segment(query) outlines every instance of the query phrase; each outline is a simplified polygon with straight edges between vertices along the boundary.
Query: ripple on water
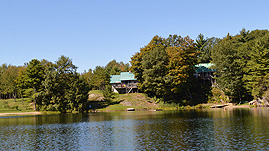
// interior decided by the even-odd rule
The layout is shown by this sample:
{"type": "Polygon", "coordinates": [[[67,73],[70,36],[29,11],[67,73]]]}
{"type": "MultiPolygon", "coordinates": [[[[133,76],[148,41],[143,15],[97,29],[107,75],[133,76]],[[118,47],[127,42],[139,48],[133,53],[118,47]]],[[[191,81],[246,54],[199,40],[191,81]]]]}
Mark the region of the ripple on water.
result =
{"type": "Polygon", "coordinates": [[[222,118],[203,117],[189,118],[179,116],[173,117],[167,116],[163,118],[134,119],[136,118],[126,119],[118,119],[99,121],[89,121],[69,123],[60,123],[29,125],[0,125],[0,150],[259,150],[268,149],[268,138],[269,132],[266,126],[268,120],[259,118],[256,122],[250,122],[255,118],[240,119],[240,117],[222,118]]]}

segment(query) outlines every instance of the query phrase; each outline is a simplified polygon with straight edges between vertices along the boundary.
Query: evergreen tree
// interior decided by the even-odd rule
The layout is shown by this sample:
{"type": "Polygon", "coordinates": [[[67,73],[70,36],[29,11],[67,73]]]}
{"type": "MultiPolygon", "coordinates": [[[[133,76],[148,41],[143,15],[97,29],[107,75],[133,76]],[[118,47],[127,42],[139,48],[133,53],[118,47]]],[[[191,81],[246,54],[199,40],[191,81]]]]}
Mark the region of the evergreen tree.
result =
{"type": "Polygon", "coordinates": [[[93,88],[94,89],[100,90],[104,90],[106,84],[107,86],[109,83],[110,77],[108,73],[104,67],[98,66],[93,70],[92,78],[90,80],[91,85],[93,88]]]}
{"type": "MultiPolygon", "coordinates": [[[[262,97],[263,94],[258,87],[260,87],[260,81],[268,74],[269,68],[269,32],[267,31],[268,32],[260,37],[258,37],[253,40],[249,42],[245,48],[249,50],[248,51],[246,58],[245,74],[244,77],[246,88],[251,92],[253,96],[260,97],[262,97]]],[[[253,34],[252,32],[251,35],[253,34]]]]}
{"type": "Polygon", "coordinates": [[[209,52],[205,51],[205,48],[207,44],[207,40],[205,39],[203,34],[199,34],[196,40],[196,44],[195,48],[198,52],[199,56],[198,57],[198,62],[201,63],[205,63],[210,61],[210,56],[209,52]]]}
{"type": "Polygon", "coordinates": [[[214,47],[214,51],[212,54],[213,63],[215,63],[215,66],[217,70],[217,74],[219,77],[217,78],[217,82],[222,90],[230,97],[230,101],[237,102],[243,101],[243,99],[245,96],[246,92],[243,86],[244,84],[242,79],[244,74],[243,69],[241,62],[242,57],[239,52],[240,49],[237,49],[241,46],[238,42],[237,39],[233,37],[228,34],[227,36],[214,47]]]}
{"type": "Polygon", "coordinates": [[[113,97],[114,93],[112,91],[112,87],[110,85],[106,85],[104,91],[102,91],[102,93],[104,97],[105,100],[107,101],[111,101],[111,100],[113,97]]]}
{"type": "Polygon", "coordinates": [[[213,48],[219,41],[219,39],[214,37],[209,38],[205,38],[203,34],[199,34],[197,38],[195,44],[196,42],[196,44],[195,48],[198,53],[198,58],[197,62],[200,63],[208,63],[212,61],[211,54],[213,50],[213,48]]]}

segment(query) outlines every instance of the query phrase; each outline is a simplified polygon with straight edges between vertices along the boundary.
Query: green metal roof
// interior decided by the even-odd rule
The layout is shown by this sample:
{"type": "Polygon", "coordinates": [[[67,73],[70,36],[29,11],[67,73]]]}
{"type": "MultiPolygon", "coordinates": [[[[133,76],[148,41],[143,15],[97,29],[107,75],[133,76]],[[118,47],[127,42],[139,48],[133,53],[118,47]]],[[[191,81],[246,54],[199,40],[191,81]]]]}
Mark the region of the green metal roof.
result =
{"type": "Polygon", "coordinates": [[[130,72],[121,72],[120,77],[121,75],[120,79],[121,81],[128,80],[138,80],[136,79],[134,74],[130,72]]]}
{"type": "Polygon", "coordinates": [[[121,82],[120,78],[120,75],[111,75],[110,78],[110,83],[120,83],[121,82]]]}
{"type": "Polygon", "coordinates": [[[201,63],[196,65],[195,64],[195,69],[196,73],[207,72],[214,72],[217,70],[210,68],[215,65],[212,63],[201,63]]]}
{"type": "Polygon", "coordinates": [[[120,75],[111,75],[110,78],[110,83],[120,83],[121,81],[134,80],[138,80],[134,77],[135,75],[133,73],[129,72],[121,72],[120,75]]]}

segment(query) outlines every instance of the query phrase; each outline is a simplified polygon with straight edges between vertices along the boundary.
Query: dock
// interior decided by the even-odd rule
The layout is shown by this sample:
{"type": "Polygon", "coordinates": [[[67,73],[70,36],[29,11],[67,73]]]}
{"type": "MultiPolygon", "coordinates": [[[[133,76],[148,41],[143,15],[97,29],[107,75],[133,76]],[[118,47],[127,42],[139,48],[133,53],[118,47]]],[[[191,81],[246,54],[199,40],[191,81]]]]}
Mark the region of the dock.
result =
{"type": "Polygon", "coordinates": [[[223,104],[221,105],[215,105],[209,107],[211,108],[222,108],[228,106],[228,104],[223,104]]]}
{"type": "Polygon", "coordinates": [[[135,109],[133,108],[127,108],[127,111],[135,111],[135,109]]]}

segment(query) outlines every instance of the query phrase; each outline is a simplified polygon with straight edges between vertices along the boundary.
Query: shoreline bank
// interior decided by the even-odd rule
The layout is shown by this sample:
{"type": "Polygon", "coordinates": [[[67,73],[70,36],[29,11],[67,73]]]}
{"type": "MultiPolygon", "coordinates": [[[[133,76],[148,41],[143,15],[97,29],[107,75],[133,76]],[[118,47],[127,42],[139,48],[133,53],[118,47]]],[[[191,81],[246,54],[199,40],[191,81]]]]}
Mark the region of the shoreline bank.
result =
{"type": "Polygon", "coordinates": [[[43,113],[40,112],[16,112],[12,113],[0,113],[0,116],[4,116],[13,115],[39,115],[43,113]]]}
{"type": "MultiPolygon", "coordinates": [[[[0,116],[4,116],[19,115],[40,115],[43,113],[41,112],[13,112],[9,113],[0,113],[0,116]]],[[[227,110],[228,109],[245,108],[261,108],[259,107],[253,107],[249,105],[228,105],[230,106],[226,106],[221,109],[227,110]]],[[[164,111],[167,109],[156,109],[158,110],[154,109],[137,109],[134,111],[164,111]]],[[[126,111],[128,110],[110,110],[98,111],[98,110],[94,112],[113,112],[126,111]]],[[[176,110],[180,110],[191,109],[189,108],[181,109],[177,108],[176,110]]],[[[202,109],[200,108],[190,107],[193,109],[202,109]]],[[[206,108],[209,109],[216,109],[214,108],[206,108]]],[[[91,112],[90,110],[89,113],[91,112]]]]}

